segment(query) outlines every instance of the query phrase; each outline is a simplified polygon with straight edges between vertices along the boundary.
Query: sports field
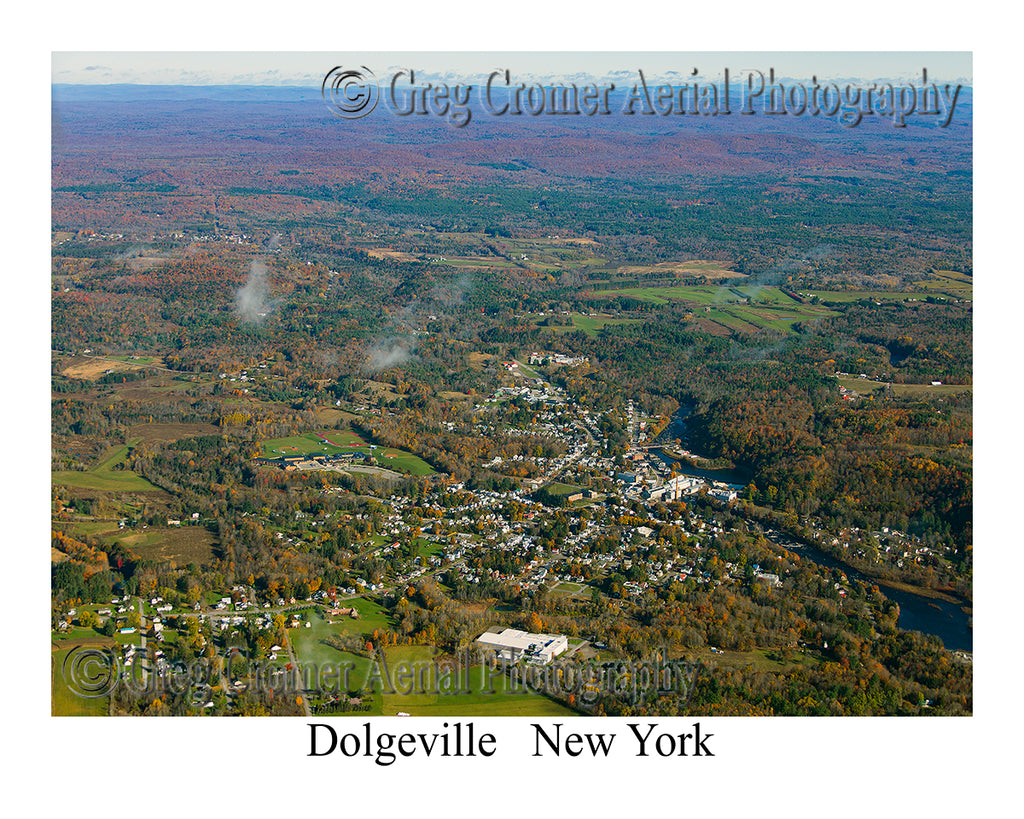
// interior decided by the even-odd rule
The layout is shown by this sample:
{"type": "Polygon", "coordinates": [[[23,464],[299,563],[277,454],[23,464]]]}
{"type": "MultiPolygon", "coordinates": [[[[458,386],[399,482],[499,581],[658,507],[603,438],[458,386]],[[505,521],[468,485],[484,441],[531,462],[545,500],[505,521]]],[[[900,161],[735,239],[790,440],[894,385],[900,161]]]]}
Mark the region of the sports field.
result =
{"type": "Polygon", "coordinates": [[[290,455],[357,453],[374,457],[380,466],[413,475],[424,475],[433,474],[435,470],[427,463],[414,454],[398,449],[372,445],[355,432],[340,430],[325,430],[317,432],[310,432],[297,436],[267,440],[261,443],[264,457],[271,458],[290,455]]]}

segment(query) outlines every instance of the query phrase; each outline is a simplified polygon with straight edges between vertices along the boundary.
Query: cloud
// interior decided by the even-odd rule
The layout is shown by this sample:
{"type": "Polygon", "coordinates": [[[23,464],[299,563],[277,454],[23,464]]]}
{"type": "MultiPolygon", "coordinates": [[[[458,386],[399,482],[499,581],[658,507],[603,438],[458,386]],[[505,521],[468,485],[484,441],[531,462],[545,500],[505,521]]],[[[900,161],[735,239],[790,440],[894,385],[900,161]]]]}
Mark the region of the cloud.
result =
{"type": "Polygon", "coordinates": [[[415,340],[410,338],[397,336],[392,336],[375,341],[369,349],[365,368],[373,372],[402,365],[416,357],[414,352],[415,340]]]}
{"type": "Polygon", "coordinates": [[[468,291],[472,289],[473,283],[472,279],[468,273],[463,272],[456,280],[435,285],[431,294],[433,300],[440,303],[445,308],[451,308],[462,304],[468,291]]]}
{"type": "Polygon", "coordinates": [[[243,320],[249,322],[259,322],[270,311],[272,304],[268,301],[269,287],[267,281],[267,267],[261,260],[255,260],[251,263],[249,275],[244,285],[236,292],[235,299],[236,311],[243,320]]]}

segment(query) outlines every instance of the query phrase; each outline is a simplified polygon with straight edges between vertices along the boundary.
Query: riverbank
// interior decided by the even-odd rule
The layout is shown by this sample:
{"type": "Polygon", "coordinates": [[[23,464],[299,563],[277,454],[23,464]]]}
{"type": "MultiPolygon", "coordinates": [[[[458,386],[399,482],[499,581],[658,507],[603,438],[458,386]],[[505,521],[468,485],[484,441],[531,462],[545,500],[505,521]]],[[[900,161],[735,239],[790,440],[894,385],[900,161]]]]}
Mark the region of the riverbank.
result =
{"type": "Polygon", "coordinates": [[[666,456],[695,468],[712,471],[717,470],[737,470],[736,465],[730,460],[723,458],[708,458],[683,450],[675,450],[666,446],[661,449],[662,454],[666,456]]]}
{"type": "Polygon", "coordinates": [[[963,597],[951,591],[940,590],[904,582],[882,578],[873,578],[869,572],[864,572],[867,576],[872,578],[877,585],[912,594],[922,597],[941,600],[961,607],[965,613],[970,614],[973,608],[973,601],[963,597]]]}

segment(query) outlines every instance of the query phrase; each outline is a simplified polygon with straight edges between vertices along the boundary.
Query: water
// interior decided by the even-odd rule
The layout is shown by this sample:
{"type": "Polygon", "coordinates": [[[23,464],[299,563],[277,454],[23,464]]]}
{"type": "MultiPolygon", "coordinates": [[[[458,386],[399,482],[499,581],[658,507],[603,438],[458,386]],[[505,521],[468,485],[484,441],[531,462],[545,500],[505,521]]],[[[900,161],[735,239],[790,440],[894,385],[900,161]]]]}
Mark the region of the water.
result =
{"type": "Polygon", "coordinates": [[[969,624],[970,616],[962,611],[959,604],[931,598],[882,585],[875,579],[865,575],[849,565],[812,545],[792,542],[777,532],[766,533],[767,538],[822,566],[844,572],[849,579],[869,584],[877,584],[884,596],[893,601],[899,606],[900,612],[897,625],[904,630],[914,630],[937,636],[948,650],[973,651],[973,633],[969,624]]]}
{"type": "MultiPolygon", "coordinates": [[[[961,610],[960,605],[884,586],[878,584],[884,595],[899,605],[900,611],[898,622],[899,627],[906,630],[914,630],[939,637],[948,650],[973,651],[973,634],[970,624],[970,616],[961,610]]],[[[693,467],[664,455],[659,451],[652,451],[667,463],[677,463],[677,470],[683,474],[727,483],[739,488],[749,483],[750,473],[741,468],[708,470],[693,467]]],[[[820,565],[845,572],[848,578],[875,585],[878,581],[866,576],[847,564],[814,546],[786,541],[785,546],[820,565]]],[[[686,420],[694,410],[693,406],[683,404],[654,442],[672,447],[677,437],[681,440],[684,448],[692,452],[689,442],[689,432],[686,420]]],[[[781,536],[773,532],[768,539],[776,540],[781,536]]]]}
{"type": "MultiPolygon", "coordinates": [[[[746,486],[750,479],[750,473],[743,468],[725,469],[709,469],[696,467],[667,455],[658,450],[651,450],[653,454],[667,464],[675,464],[677,473],[689,476],[697,477],[710,481],[720,481],[738,489],[746,486]]],[[[696,455],[690,445],[689,432],[686,420],[694,410],[692,405],[682,404],[669,423],[653,442],[674,449],[677,437],[682,443],[683,448],[696,455]]]]}

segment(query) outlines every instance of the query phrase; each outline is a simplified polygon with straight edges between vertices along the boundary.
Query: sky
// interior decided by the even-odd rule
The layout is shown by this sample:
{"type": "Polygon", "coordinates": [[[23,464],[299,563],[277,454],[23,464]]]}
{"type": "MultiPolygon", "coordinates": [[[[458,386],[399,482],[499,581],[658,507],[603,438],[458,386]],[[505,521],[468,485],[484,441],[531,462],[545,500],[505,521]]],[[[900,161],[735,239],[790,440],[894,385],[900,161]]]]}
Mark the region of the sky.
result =
{"type": "Polygon", "coordinates": [[[589,81],[643,69],[650,76],[671,78],[673,72],[683,78],[696,69],[704,77],[720,76],[726,67],[734,77],[744,70],[756,69],[766,74],[774,68],[778,77],[832,79],[917,79],[927,67],[930,81],[971,84],[973,76],[971,51],[834,51],[638,51],[607,52],[539,51],[439,51],[435,52],[359,51],[258,52],[222,51],[53,51],[51,82],[76,84],[269,85],[317,85],[332,66],[368,66],[379,78],[409,67],[426,76],[443,76],[476,80],[496,69],[510,69],[515,75],[589,81]]]}

